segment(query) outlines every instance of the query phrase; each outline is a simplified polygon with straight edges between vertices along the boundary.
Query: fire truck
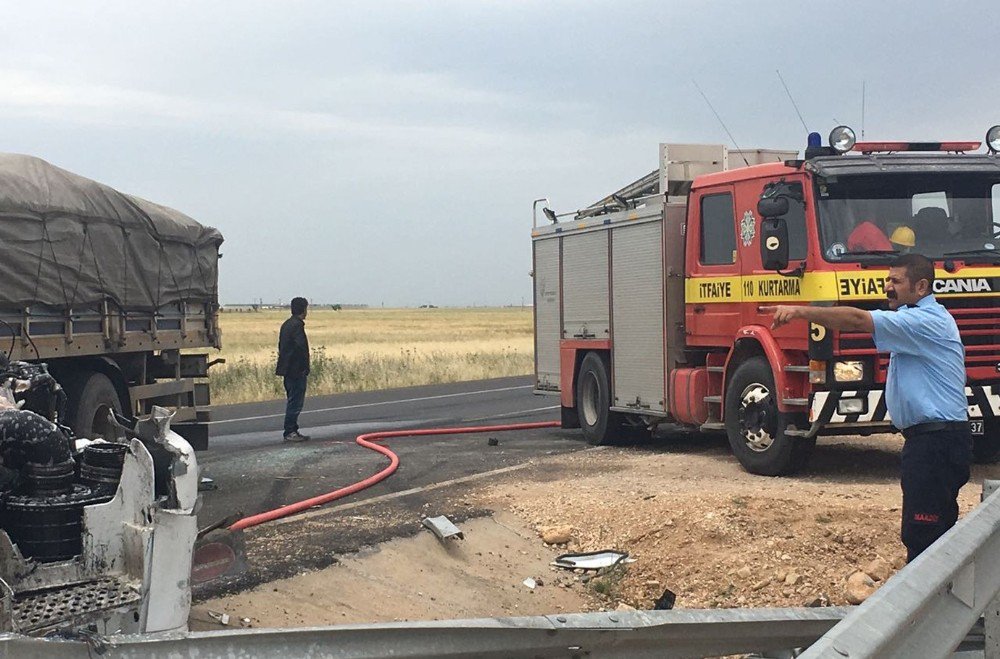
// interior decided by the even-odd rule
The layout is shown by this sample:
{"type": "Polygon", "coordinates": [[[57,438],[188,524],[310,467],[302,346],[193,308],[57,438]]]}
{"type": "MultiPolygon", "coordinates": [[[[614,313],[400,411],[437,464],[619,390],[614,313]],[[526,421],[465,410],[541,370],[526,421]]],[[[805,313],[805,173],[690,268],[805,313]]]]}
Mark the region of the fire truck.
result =
{"type": "Polygon", "coordinates": [[[985,153],[980,142],[858,142],[849,126],[837,126],[825,147],[818,133],[811,133],[803,158],[798,151],[730,150],[722,145],[660,144],[658,169],[581,210],[556,214],[546,198],[534,201],[532,229],[535,345],[535,393],[560,396],[563,428],[580,428],[590,443],[604,444],[660,426],[726,434],[734,455],[748,472],[766,475],[790,474],[805,467],[819,436],[894,432],[884,394],[889,355],[877,353],[870,334],[831,331],[799,320],[773,331],[764,306],[779,304],[848,305],[871,310],[885,305],[884,281],[894,256],[911,250],[935,260],[934,296],[955,316],[965,348],[969,415],[978,462],[996,462],[1000,453],[1000,125],[987,131],[985,153]]]}

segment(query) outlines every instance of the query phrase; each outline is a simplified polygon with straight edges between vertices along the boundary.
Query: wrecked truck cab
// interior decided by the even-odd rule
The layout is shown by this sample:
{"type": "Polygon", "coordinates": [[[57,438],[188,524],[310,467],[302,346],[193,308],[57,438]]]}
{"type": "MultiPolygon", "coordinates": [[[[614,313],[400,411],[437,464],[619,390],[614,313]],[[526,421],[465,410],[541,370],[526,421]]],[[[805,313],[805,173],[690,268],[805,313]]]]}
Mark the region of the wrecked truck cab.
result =
{"type": "Polygon", "coordinates": [[[197,535],[198,467],[192,447],[169,427],[173,412],[158,407],[131,428],[118,426],[125,436],[120,442],[72,440],[71,435],[38,413],[8,407],[0,415],[6,417],[11,431],[4,435],[4,470],[7,475],[0,501],[0,631],[39,636],[55,632],[136,633],[186,629],[191,600],[190,583],[192,548],[197,535]],[[153,460],[156,454],[168,456],[166,461],[153,460]],[[167,485],[157,492],[158,479],[167,485]]]}

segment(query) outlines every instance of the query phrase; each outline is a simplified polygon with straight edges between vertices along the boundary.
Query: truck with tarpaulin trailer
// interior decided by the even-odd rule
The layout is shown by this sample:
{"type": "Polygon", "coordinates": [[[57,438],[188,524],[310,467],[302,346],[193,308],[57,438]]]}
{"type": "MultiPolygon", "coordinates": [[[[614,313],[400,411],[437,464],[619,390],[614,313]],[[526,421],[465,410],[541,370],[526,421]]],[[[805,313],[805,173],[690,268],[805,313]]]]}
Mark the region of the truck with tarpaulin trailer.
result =
{"type": "Polygon", "coordinates": [[[223,235],[178,211],[132,196],[26,155],[0,154],[0,326],[0,357],[9,361],[43,362],[68,395],[63,422],[79,437],[109,436],[109,411],[128,417],[150,413],[154,404],[174,411],[173,428],[198,448],[207,447],[210,398],[208,383],[209,354],[194,350],[222,347],[218,318],[218,263],[223,235]]]}

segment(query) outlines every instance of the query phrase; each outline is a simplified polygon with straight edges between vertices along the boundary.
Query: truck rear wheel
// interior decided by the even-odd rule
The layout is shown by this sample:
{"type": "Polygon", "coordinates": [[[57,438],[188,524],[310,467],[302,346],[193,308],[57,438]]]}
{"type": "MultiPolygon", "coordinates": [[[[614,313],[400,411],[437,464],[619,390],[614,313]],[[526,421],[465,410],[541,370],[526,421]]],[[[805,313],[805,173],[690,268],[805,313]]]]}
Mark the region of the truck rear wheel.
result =
{"type": "Polygon", "coordinates": [[[1000,421],[984,421],[984,434],[981,436],[973,436],[973,459],[976,464],[994,464],[1000,461],[1000,421]]]}
{"type": "Polygon", "coordinates": [[[72,378],[67,387],[68,401],[67,410],[71,428],[77,437],[114,439],[115,434],[108,420],[109,410],[121,414],[122,408],[118,393],[108,376],[102,373],[91,372],[81,374],[72,378]]]}
{"type": "Polygon", "coordinates": [[[762,357],[754,357],[740,364],[730,378],[725,397],[725,424],[730,445],[735,456],[746,471],[756,474],[772,476],[791,474],[804,467],[815,445],[815,438],[806,439],[786,436],[785,431],[790,421],[789,416],[778,409],[773,375],[767,361],[762,357]]]}
{"type": "Polygon", "coordinates": [[[590,352],[584,357],[576,382],[576,405],[580,426],[587,441],[594,445],[606,445],[612,443],[617,437],[621,430],[623,419],[621,414],[610,411],[610,383],[609,370],[604,358],[596,352],[590,352]]]}

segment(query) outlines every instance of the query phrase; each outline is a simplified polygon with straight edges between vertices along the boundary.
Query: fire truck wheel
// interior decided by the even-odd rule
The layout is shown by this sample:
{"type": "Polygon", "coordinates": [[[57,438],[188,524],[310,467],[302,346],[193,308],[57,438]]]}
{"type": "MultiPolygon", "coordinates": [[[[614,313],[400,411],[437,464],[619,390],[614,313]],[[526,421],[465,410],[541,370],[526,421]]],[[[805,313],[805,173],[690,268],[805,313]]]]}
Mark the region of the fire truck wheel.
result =
{"type": "Polygon", "coordinates": [[[594,445],[603,445],[610,444],[620,436],[623,423],[622,415],[610,411],[610,384],[609,369],[605,360],[599,353],[590,352],[584,357],[576,382],[576,400],[580,426],[587,441],[594,445]]]}
{"type": "Polygon", "coordinates": [[[740,364],[730,378],[725,397],[725,422],[728,438],[733,452],[743,467],[750,473],[773,476],[790,474],[802,468],[807,461],[815,445],[815,439],[789,437],[784,433],[790,421],[789,416],[779,411],[776,400],[774,379],[768,361],[762,357],[754,357],[740,364]]]}
{"type": "Polygon", "coordinates": [[[986,421],[984,424],[984,434],[981,436],[973,436],[973,456],[975,464],[994,464],[1000,461],[1000,421],[986,421]]]}
{"type": "Polygon", "coordinates": [[[87,372],[73,375],[67,382],[66,388],[68,399],[67,414],[71,429],[77,437],[114,439],[114,435],[106,420],[110,409],[121,414],[122,409],[118,394],[110,379],[102,373],[87,372]]]}

